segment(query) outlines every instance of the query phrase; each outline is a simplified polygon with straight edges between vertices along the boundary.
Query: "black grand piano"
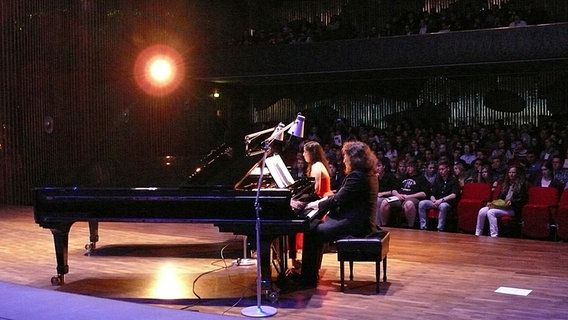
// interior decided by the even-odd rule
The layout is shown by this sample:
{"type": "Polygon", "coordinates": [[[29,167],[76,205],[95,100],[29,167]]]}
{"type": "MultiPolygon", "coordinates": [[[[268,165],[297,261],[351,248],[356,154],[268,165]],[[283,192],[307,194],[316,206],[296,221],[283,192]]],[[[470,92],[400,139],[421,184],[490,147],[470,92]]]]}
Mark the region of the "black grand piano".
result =
{"type": "MultiPolygon", "coordinates": [[[[34,209],[34,219],[40,226],[51,230],[54,240],[58,274],[51,279],[52,285],[60,285],[64,283],[64,275],[69,272],[68,259],[68,239],[71,226],[78,221],[88,221],[91,231],[90,240],[92,249],[98,240],[98,222],[199,223],[214,224],[222,232],[229,232],[255,239],[256,212],[255,208],[259,166],[258,161],[241,180],[232,187],[221,185],[208,185],[198,184],[172,188],[161,187],[110,188],[52,187],[33,188],[34,209]]],[[[259,196],[260,212],[260,233],[261,253],[261,273],[262,289],[269,297],[275,293],[272,284],[272,254],[271,245],[274,240],[283,236],[305,231],[309,228],[310,219],[290,207],[290,199],[313,192],[313,180],[302,180],[296,181],[283,188],[276,185],[275,177],[283,178],[266,170],[263,175],[259,196]]],[[[285,271],[285,257],[280,256],[279,278],[285,271]]],[[[283,255],[284,248],[280,248],[279,255],[283,255]]],[[[198,175],[194,173],[191,179],[198,175]]]]}

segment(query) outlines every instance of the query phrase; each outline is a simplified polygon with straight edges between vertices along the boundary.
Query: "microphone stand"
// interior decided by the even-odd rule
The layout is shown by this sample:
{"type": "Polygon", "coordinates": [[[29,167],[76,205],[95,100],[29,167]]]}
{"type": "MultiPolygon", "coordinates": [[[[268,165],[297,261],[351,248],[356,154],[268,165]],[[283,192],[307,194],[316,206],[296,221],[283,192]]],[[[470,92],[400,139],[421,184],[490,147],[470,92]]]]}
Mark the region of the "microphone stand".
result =
{"type": "MultiPolygon", "coordinates": [[[[283,131],[279,129],[279,126],[276,126],[253,133],[249,134],[244,137],[245,150],[246,156],[254,156],[260,153],[267,152],[263,150],[259,151],[253,151],[249,149],[250,142],[256,138],[264,134],[271,132],[275,133],[283,131]]],[[[247,258],[247,238],[245,235],[243,238],[243,258],[236,261],[238,266],[249,266],[255,263],[255,260],[247,258]]],[[[263,170],[263,168],[260,169],[263,170]]]]}
{"type": "Polygon", "coordinates": [[[274,139],[269,138],[263,142],[263,155],[260,168],[260,174],[257,187],[255,200],[256,222],[255,226],[256,240],[257,279],[256,284],[257,302],[256,306],[247,307],[241,310],[241,314],[250,317],[269,317],[277,313],[277,309],[270,306],[261,306],[261,262],[260,239],[260,214],[261,208],[259,199],[260,197],[260,193],[263,177],[263,172],[267,154],[270,148],[270,145],[274,139]]]}
{"type": "Polygon", "coordinates": [[[264,140],[261,144],[263,152],[263,155],[260,168],[260,175],[258,181],[255,200],[256,221],[255,225],[256,245],[257,276],[256,286],[257,302],[256,306],[247,307],[242,309],[241,312],[244,316],[260,318],[258,317],[268,317],[277,313],[277,309],[270,306],[261,306],[261,259],[260,236],[260,213],[261,209],[260,202],[260,193],[263,177],[263,173],[265,166],[266,158],[272,142],[282,136],[283,132],[290,129],[290,134],[298,136],[303,136],[303,123],[304,117],[300,114],[298,114],[297,119],[284,127],[280,125],[274,128],[251,134],[245,137],[245,142],[248,152],[248,145],[250,141],[260,135],[274,130],[271,136],[264,140]]]}

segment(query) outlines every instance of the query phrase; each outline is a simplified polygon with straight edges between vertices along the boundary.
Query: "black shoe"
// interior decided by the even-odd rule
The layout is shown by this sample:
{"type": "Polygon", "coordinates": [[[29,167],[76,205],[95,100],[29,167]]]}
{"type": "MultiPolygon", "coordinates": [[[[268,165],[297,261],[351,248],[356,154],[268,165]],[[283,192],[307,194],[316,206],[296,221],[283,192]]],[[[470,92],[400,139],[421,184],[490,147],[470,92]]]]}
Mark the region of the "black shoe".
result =
{"type": "Polygon", "coordinates": [[[290,273],[286,275],[286,283],[285,285],[287,289],[294,289],[298,290],[303,289],[313,288],[317,287],[317,278],[307,277],[297,273],[290,273]]]}
{"type": "Polygon", "coordinates": [[[317,278],[303,277],[302,278],[302,283],[305,288],[316,288],[318,283],[318,279],[317,278]]]}

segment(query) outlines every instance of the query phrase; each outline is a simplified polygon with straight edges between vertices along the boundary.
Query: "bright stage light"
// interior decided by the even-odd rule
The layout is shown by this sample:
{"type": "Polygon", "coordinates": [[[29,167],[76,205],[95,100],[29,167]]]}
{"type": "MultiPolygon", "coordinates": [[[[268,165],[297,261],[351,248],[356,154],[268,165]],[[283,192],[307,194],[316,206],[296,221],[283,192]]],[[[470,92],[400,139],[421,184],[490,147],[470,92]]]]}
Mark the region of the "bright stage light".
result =
{"type": "Polygon", "coordinates": [[[164,83],[170,81],[173,73],[172,66],[168,60],[161,58],[157,58],[155,61],[151,62],[149,68],[151,77],[158,82],[164,83]]]}
{"type": "Polygon", "coordinates": [[[184,62],[180,54],[174,49],[165,45],[154,45],[142,51],[137,58],[134,67],[134,76],[138,85],[142,90],[151,95],[158,96],[166,95],[174,91],[180,84],[183,80],[185,71],[185,67],[184,62]]]}

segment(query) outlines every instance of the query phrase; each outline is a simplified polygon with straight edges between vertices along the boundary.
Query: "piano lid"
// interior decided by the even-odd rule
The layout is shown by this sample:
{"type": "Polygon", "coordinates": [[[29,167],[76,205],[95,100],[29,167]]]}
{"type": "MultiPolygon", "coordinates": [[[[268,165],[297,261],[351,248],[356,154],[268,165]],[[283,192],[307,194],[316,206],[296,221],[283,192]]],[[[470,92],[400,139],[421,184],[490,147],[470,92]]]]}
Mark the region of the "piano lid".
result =
{"type": "MultiPolygon", "coordinates": [[[[267,157],[265,163],[265,167],[262,171],[263,177],[261,184],[261,189],[286,189],[293,185],[295,182],[280,156],[278,154],[274,154],[267,157]]],[[[262,158],[246,173],[246,175],[235,185],[235,189],[240,190],[249,190],[257,188],[260,175],[262,158]]]]}
{"type": "Polygon", "coordinates": [[[233,187],[235,183],[240,180],[243,176],[255,163],[259,161],[260,156],[251,157],[247,157],[242,153],[238,153],[239,150],[224,144],[211,151],[199,161],[196,169],[187,177],[186,184],[190,186],[201,185],[216,186],[221,185],[233,187]]]}
{"type": "MultiPolygon", "coordinates": [[[[243,154],[235,156],[235,149],[222,144],[217,150],[213,150],[201,160],[198,168],[189,177],[187,181],[188,186],[223,186],[237,190],[255,190],[258,186],[262,158],[262,154],[258,154],[251,156],[247,156],[243,154]]],[[[261,189],[288,189],[296,183],[285,164],[280,155],[270,152],[267,156],[261,184],[261,189]]]]}

